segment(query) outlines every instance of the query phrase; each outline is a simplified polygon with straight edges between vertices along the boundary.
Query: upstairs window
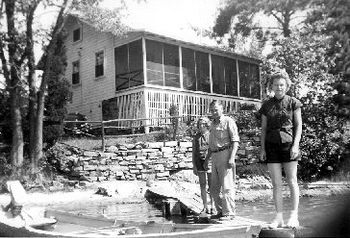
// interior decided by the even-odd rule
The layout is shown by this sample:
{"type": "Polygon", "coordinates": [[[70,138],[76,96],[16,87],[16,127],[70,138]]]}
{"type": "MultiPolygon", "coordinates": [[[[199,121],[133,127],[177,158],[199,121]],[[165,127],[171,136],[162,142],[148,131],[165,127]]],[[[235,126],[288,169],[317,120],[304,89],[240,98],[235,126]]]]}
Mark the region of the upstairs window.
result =
{"type": "Polygon", "coordinates": [[[74,61],[72,64],[72,84],[75,85],[79,84],[80,82],[80,65],[79,61],[74,61]]]}
{"type": "Polygon", "coordinates": [[[73,42],[76,42],[81,40],[81,29],[80,27],[74,30],[73,31],[73,42]]]}
{"type": "Polygon", "coordinates": [[[104,75],[104,51],[100,51],[96,53],[95,54],[95,78],[100,77],[104,75]]]}

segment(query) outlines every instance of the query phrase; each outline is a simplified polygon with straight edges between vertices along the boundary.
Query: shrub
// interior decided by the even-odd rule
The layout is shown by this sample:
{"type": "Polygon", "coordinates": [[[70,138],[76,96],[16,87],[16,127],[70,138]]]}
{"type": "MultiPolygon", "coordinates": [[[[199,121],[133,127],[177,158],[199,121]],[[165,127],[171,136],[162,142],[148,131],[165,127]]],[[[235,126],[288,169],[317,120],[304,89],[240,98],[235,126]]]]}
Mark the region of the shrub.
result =
{"type": "Polygon", "coordinates": [[[317,101],[311,99],[315,98],[315,96],[309,94],[304,97],[301,100],[303,104],[302,114],[303,120],[303,131],[301,143],[302,160],[300,161],[299,176],[304,180],[314,180],[332,176],[341,170],[346,158],[347,148],[349,148],[349,134],[346,133],[345,128],[346,119],[338,117],[333,103],[331,97],[327,97],[319,96],[317,101]]]}

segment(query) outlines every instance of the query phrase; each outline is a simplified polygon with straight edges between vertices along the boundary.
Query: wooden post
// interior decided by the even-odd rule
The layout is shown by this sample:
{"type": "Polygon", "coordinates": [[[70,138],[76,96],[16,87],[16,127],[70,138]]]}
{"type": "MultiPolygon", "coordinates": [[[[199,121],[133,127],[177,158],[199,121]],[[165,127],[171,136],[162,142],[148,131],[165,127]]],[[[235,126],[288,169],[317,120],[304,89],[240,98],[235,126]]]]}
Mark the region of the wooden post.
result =
{"type": "Polygon", "coordinates": [[[102,152],[106,151],[105,150],[105,139],[104,124],[102,119],[101,123],[101,127],[102,133],[101,132],[102,140],[102,152]]]}

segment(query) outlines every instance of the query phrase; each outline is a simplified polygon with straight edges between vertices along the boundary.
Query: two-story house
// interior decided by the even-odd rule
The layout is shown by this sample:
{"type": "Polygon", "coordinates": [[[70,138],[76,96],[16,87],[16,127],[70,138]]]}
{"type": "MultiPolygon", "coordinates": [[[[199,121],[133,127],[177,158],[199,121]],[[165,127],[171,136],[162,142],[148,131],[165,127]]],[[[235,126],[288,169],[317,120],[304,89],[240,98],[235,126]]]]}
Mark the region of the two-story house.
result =
{"type": "MultiPolygon", "coordinates": [[[[69,104],[68,111],[72,113],[78,112],[87,116],[89,120],[103,120],[141,118],[155,118],[169,116],[169,109],[171,105],[177,105],[180,115],[184,116],[189,115],[196,116],[208,113],[208,106],[213,99],[220,100],[225,107],[226,113],[238,110],[241,104],[261,104],[260,72],[259,60],[219,49],[214,47],[208,47],[175,39],[144,31],[137,31],[129,32],[124,36],[117,36],[109,32],[100,32],[91,24],[75,16],[71,15],[66,18],[65,27],[68,33],[66,40],[67,60],[66,78],[71,82],[73,95],[72,100],[69,104]]],[[[146,127],[156,124],[156,120],[148,120],[146,127]]]]}

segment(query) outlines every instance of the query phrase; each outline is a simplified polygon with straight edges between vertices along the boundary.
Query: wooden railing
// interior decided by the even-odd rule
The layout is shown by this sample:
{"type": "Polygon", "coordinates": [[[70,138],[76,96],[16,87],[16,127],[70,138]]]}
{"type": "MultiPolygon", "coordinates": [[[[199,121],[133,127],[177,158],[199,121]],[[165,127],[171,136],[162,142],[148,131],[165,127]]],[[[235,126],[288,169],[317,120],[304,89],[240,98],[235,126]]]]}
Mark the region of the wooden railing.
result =
{"type": "Polygon", "coordinates": [[[141,124],[145,127],[157,127],[158,131],[157,133],[163,133],[165,128],[172,126],[171,120],[178,120],[178,122],[186,122],[189,120],[196,120],[196,116],[172,116],[170,117],[147,118],[129,119],[117,119],[105,121],[65,121],[63,122],[65,130],[69,132],[73,136],[82,135],[80,136],[94,137],[101,138],[102,147],[102,151],[106,150],[105,149],[105,139],[108,137],[122,136],[119,133],[118,135],[111,133],[113,134],[106,135],[106,130],[113,130],[117,131],[123,129],[128,129],[128,136],[144,134],[146,132],[144,131],[138,134],[134,134],[134,129],[139,128],[141,124]],[[145,122],[152,120],[157,120],[157,124],[155,126],[154,124],[150,125],[145,122]],[[92,132],[93,129],[96,133],[89,132],[89,130],[85,130],[85,128],[89,128],[92,132]],[[120,127],[120,125],[124,125],[124,127],[120,127]],[[159,132],[159,130],[163,130],[163,132],[159,132]],[[87,127],[84,125],[88,125],[87,127]]]}
{"type": "MultiPolygon", "coordinates": [[[[254,99],[242,98],[223,95],[210,94],[202,92],[192,92],[179,89],[172,89],[153,86],[142,86],[132,90],[128,90],[118,94],[115,98],[108,100],[108,106],[104,105],[103,108],[104,113],[102,117],[106,120],[117,119],[128,119],[149,118],[146,120],[135,120],[131,125],[135,127],[157,127],[161,123],[159,118],[163,118],[171,116],[168,110],[173,106],[177,107],[178,113],[177,115],[181,117],[196,117],[208,114],[209,110],[209,104],[214,100],[220,101],[224,107],[224,112],[229,113],[237,111],[241,104],[249,104],[260,105],[261,101],[254,99]]],[[[119,120],[110,123],[120,128],[130,128],[130,121],[119,120]]],[[[167,119],[165,123],[170,123],[170,119],[167,119]]]]}

